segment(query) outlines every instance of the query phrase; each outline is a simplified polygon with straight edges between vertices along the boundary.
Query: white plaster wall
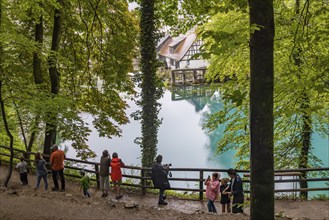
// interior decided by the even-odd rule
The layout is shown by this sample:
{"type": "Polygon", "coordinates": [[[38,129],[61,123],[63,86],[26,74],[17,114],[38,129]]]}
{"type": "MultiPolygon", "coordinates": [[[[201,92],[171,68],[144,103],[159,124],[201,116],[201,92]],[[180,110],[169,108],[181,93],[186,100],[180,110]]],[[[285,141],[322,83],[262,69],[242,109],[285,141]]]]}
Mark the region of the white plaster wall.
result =
{"type": "MultiPolygon", "coordinates": [[[[208,66],[208,62],[205,60],[190,60],[189,63],[189,65],[187,65],[187,61],[181,61],[180,64],[180,69],[191,68],[199,68],[206,67],[208,66]]],[[[175,65],[172,66],[170,63],[170,58],[166,58],[166,63],[167,61],[168,67],[170,67],[172,69],[176,69],[175,65]]]]}
{"type": "Polygon", "coordinates": [[[190,60],[188,65],[187,62],[188,61],[181,61],[180,66],[180,68],[194,68],[192,69],[196,68],[207,67],[208,65],[207,61],[203,60],[190,60]]]}

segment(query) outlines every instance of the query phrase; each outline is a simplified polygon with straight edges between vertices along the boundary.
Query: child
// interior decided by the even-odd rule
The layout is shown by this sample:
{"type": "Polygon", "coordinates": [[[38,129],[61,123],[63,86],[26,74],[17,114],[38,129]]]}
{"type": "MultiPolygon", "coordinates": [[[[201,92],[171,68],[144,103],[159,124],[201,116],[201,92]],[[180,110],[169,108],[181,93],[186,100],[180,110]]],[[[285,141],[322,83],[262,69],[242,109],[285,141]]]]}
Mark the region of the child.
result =
{"type": "Polygon", "coordinates": [[[210,212],[217,213],[214,203],[214,202],[218,197],[218,195],[220,184],[219,180],[220,176],[217,172],[216,172],[212,174],[212,180],[209,175],[206,181],[205,182],[206,187],[207,185],[206,192],[206,196],[208,200],[208,204],[207,204],[209,213],[210,212]]]}
{"type": "Polygon", "coordinates": [[[36,188],[34,189],[39,189],[39,187],[41,179],[43,179],[44,180],[45,190],[49,189],[48,188],[48,184],[47,179],[48,171],[46,167],[46,162],[42,157],[41,153],[39,151],[35,156],[35,161],[36,169],[37,179],[36,188]]]}
{"type": "Polygon", "coordinates": [[[84,196],[88,196],[88,198],[90,198],[90,194],[88,190],[90,185],[90,180],[89,176],[85,175],[85,171],[84,170],[80,170],[80,175],[81,173],[82,177],[80,181],[81,185],[80,186],[80,192],[82,188],[84,195],[84,196]]]}
{"type": "Polygon", "coordinates": [[[20,175],[20,179],[22,183],[22,185],[28,185],[27,172],[27,163],[28,162],[24,161],[24,157],[23,156],[20,158],[20,162],[16,165],[16,169],[17,168],[20,175]]]}
{"type": "Polygon", "coordinates": [[[118,159],[118,154],[114,152],[112,155],[111,166],[111,179],[114,185],[114,188],[116,192],[116,199],[119,199],[123,197],[122,193],[121,195],[120,193],[121,189],[120,187],[122,180],[122,175],[121,168],[125,166],[121,159],[119,157],[118,159]]]}
{"type": "Polygon", "coordinates": [[[226,178],[222,178],[224,179],[221,179],[220,191],[221,195],[221,199],[220,203],[222,204],[222,213],[225,213],[226,211],[226,206],[227,208],[227,213],[229,213],[231,212],[230,203],[230,199],[229,195],[230,187],[229,188],[228,181],[230,181],[226,178]]]}

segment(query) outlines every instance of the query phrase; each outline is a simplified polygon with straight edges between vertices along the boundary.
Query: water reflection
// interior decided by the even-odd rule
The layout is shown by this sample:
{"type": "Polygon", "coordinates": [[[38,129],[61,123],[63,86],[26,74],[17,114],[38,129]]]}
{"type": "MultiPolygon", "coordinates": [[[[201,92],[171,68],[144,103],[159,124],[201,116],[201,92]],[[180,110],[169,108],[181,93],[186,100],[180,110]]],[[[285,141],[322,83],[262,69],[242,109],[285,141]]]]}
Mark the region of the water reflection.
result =
{"type": "MultiPolygon", "coordinates": [[[[163,120],[158,133],[158,154],[163,154],[163,163],[172,163],[173,167],[186,168],[215,168],[226,169],[234,166],[234,151],[230,150],[220,155],[217,154],[217,144],[224,134],[225,125],[221,125],[210,134],[201,128],[208,118],[210,114],[215,113],[223,107],[223,103],[221,102],[219,89],[211,87],[190,86],[188,87],[177,87],[171,91],[166,90],[160,101],[162,108],[159,115],[163,120]]],[[[130,124],[121,126],[122,132],[122,137],[115,137],[111,139],[99,136],[96,130],[92,125],[92,117],[88,114],[83,114],[85,121],[89,124],[92,131],[88,139],[88,143],[97,155],[94,161],[99,161],[102,151],[106,149],[111,153],[117,152],[127,165],[141,165],[140,158],[141,156],[140,147],[134,143],[134,138],[141,136],[141,126],[139,122],[130,117],[130,124]]],[[[315,155],[320,157],[325,164],[323,166],[329,166],[328,158],[329,152],[328,153],[329,139],[324,140],[315,134],[312,142],[315,155]]],[[[127,102],[130,107],[126,111],[128,116],[139,108],[134,102],[127,98],[127,102]]],[[[187,177],[185,172],[175,172],[173,177],[187,177]]],[[[75,158],[75,154],[74,150],[68,150],[68,157],[75,158]]],[[[198,173],[192,174],[188,173],[188,178],[198,177],[198,173]]],[[[177,182],[173,182],[172,186],[179,186],[177,182]]],[[[184,183],[192,187],[196,187],[191,183],[184,183]]],[[[64,144],[68,145],[71,143],[67,142],[64,144]]]]}
{"type": "Polygon", "coordinates": [[[185,100],[194,106],[195,106],[195,111],[198,112],[202,111],[205,106],[209,103],[210,103],[211,98],[216,91],[217,90],[216,88],[212,88],[208,86],[184,86],[182,87],[176,87],[171,90],[171,100],[174,101],[178,101],[185,100]]]}

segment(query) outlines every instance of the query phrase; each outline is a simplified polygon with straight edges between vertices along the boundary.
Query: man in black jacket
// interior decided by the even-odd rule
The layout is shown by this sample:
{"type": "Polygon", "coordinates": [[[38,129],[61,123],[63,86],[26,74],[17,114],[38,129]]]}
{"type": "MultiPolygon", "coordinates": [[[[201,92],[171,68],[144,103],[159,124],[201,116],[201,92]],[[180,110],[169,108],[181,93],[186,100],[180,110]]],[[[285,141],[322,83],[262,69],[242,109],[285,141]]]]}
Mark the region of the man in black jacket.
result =
{"type": "Polygon", "coordinates": [[[165,190],[170,188],[170,185],[167,177],[168,173],[169,166],[164,167],[161,163],[162,163],[162,156],[160,155],[159,154],[156,158],[155,164],[153,165],[152,170],[151,178],[153,182],[154,188],[160,189],[159,190],[159,200],[158,204],[161,205],[167,205],[167,202],[164,201],[165,197],[164,196],[164,192],[165,190]]]}
{"type": "Polygon", "coordinates": [[[237,174],[235,169],[230,168],[227,172],[231,179],[230,187],[231,191],[229,194],[232,196],[233,196],[232,208],[232,212],[235,213],[243,213],[244,194],[243,189],[242,181],[241,177],[237,174]]]}

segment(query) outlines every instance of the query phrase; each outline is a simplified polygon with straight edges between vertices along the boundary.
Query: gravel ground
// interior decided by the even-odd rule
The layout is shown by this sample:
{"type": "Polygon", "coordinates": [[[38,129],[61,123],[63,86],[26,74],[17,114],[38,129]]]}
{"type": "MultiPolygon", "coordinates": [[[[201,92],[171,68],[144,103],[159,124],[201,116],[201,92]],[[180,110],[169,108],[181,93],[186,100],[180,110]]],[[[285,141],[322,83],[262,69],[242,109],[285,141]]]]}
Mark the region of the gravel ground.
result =
{"type": "MultiPolygon", "coordinates": [[[[44,191],[42,182],[39,190],[34,190],[36,177],[29,174],[29,186],[21,186],[17,172],[13,172],[13,176],[7,189],[2,188],[0,191],[0,219],[3,220],[29,219],[33,220],[42,219],[62,219],[78,220],[87,219],[135,219],[160,219],[164,220],[169,219],[235,219],[249,219],[249,208],[244,209],[246,214],[225,214],[213,215],[207,213],[206,201],[196,201],[168,198],[168,206],[157,206],[157,195],[150,195],[142,196],[138,193],[130,192],[125,191],[123,198],[118,201],[114,199],[114,194],[112,193],[106,198],[101,198],[101,192],[95,189],[91,189],[92,198],[85,198],[79,190],[78,183],[67,181],[66,192],[60,192],[44,191]],[[138,206],[133,208],[128,208],[124,206],[138,206]]],[[[286,217],[277,219],[329,219],[329,201],[301,201],[279,200],[275,204],[276,213],[280,212],[286,217]]],[[[0,178],[3,179],[6,171],[3,167],[0,167],[0,178]]],[[[52,185],[51,175],[48,179],[50,189],[52,185]]],[[[220,203],[215,203],[218,210],[220,210],[220,203]]]]}

